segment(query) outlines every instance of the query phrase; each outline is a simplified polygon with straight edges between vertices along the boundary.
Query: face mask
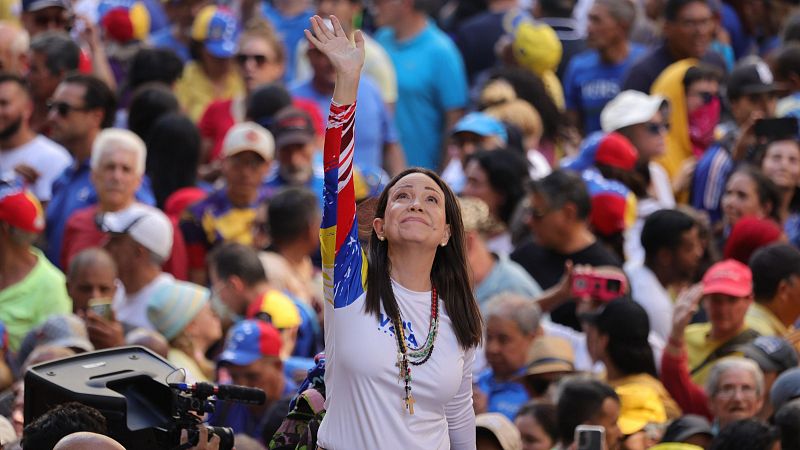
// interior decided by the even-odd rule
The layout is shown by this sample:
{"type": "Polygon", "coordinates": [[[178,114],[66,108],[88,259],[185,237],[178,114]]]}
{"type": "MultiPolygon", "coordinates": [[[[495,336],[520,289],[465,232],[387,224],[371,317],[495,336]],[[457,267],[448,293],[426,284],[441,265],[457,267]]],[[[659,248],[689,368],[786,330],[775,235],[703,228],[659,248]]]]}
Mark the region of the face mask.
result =
{"type": "Polygon", "coordinates": [[[711,101],[699,107],[690,113],[688,118],[689,130],[689,134],[693,152],[696,158],[700,158],[704,152],[714,141],[714,129],[719,122],[721,107],[719,97],[714,97],[711,101]]]}

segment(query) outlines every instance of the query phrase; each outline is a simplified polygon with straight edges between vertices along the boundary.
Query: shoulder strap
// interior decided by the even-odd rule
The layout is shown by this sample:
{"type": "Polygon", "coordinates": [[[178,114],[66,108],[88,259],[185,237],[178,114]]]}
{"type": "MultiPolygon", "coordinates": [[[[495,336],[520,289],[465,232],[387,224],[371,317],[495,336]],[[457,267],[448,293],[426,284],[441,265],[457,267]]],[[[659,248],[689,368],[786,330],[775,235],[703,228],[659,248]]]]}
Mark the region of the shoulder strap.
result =
{"type": "Polygon", "coordinates": [[[704,368],[709,364],[737,350],[738,347],[754,339],[759,336],[759,333],[751,329],[746,329],[741,333],[727,341],[716,349],[710,354],[699,364],[691,370],[690,374],[693,376],[704,368]]]}

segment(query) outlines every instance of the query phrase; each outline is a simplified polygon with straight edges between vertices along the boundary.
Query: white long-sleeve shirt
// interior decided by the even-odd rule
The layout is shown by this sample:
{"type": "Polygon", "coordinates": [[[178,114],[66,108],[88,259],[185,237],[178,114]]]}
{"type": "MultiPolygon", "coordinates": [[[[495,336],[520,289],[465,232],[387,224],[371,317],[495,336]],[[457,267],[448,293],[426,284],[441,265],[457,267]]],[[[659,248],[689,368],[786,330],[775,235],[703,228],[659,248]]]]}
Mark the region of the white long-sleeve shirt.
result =
{"type": "MultiPolygon", "coordinates": [[[[404,410],[404,384],[399,378],[397,363],[397,346],[392,321],[385,316],[380,320],[364,313],[365,294],[350,305],[335,309],[328,303],[326,311],[326,415],[319,430],[318,444],[327,450],[350,449],[390,449],[394,448],[427,450],[475,448],[475,420],[472,405],[472,366],[476,350],[464,351],[458,343],[450,320],[441,301],[439,330],[431,358],[421,366],[411,366],[412,393],[416,401],[413,416],[404,410]]],[[[400,307],[408,343],[415,347],[421,346],[428,332],[431,293],[410,291],[393,282],[394,293],[400,307]]]]}

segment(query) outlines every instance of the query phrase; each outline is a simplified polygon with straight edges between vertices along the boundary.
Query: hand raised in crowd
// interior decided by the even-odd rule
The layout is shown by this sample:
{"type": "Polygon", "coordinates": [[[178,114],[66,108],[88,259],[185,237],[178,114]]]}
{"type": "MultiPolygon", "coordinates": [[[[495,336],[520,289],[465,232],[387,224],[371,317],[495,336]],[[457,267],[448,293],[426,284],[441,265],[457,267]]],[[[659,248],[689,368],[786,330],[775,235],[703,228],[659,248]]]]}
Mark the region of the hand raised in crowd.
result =
{"type": "Polygon", "coordinates": [[[698,309],[700,300],[702,299],[702,291],[703,287],[700,282],[685,289],[681,292],[676,300],[673,315],[673,321],[671,333],[670,342],[677,341],[682,342],[685,329],[698,309]]]}
{"type": "Polygon", "coordinates": [[[113,320],[108,320],[102,317],[91,310],[87,310],[81,314],[86,324],[87,331],[91,342],[98,349],[112,348],[125,345],[124,331],[121,323],[117,321],[112,317],[113,320]]]}
{"type": "Polygon", "coordinates": [[[749,118],[741,128],[741,131],[734,144],[731,155],[734,161],[742,161],[747,155],[747,149],[757,144],[757,138],[755,132],[755,125],[758,120],[764,117],[760,111],[755,111],[751,113],[749,118]]]}
{"type": "Polygon", "coordinates": [[[361,31],[356,31],[354,35],[354,42],[350,41],[339,20],[336,16],[330,16],[333,29],[328,27],[320,16],[314,15],[311,20],[313,35],[309,30],[305,30],[305,34],[310,43],[317,49],[328,57],[336,70],[337,74],[360,74],[365,59],[364,40],[361,31]]]}

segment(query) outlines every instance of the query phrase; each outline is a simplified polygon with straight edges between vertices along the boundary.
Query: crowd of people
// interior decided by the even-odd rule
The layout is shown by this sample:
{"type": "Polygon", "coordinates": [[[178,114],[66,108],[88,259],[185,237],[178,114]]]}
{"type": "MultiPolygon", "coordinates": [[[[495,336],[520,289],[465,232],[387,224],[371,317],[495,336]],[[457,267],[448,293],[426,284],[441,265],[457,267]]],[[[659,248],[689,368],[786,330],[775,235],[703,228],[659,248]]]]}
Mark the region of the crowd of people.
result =
{"type": "MultiPolygon", "coordinates": [[[[37,364],[96,350],[140,344],[182,370],[184,379],[261,388],[268,399],[262,406],[222,402],[206,422],[234,429],[237,448],[307,448],[574,449],[584,430],[602,430],[603,449],[800,449],[800,98],[800,7],[787,0],[0,0],[0,449],[122,448],[108,434],[107,418],[91,406],[68,402],[26,424],[24,374],[37,364]],[[314,413],[302,437],[288,432],[284,419],[305,398],[314,413]]],[[[197,450],[220,445],[204,429],[197,450]]]]}

